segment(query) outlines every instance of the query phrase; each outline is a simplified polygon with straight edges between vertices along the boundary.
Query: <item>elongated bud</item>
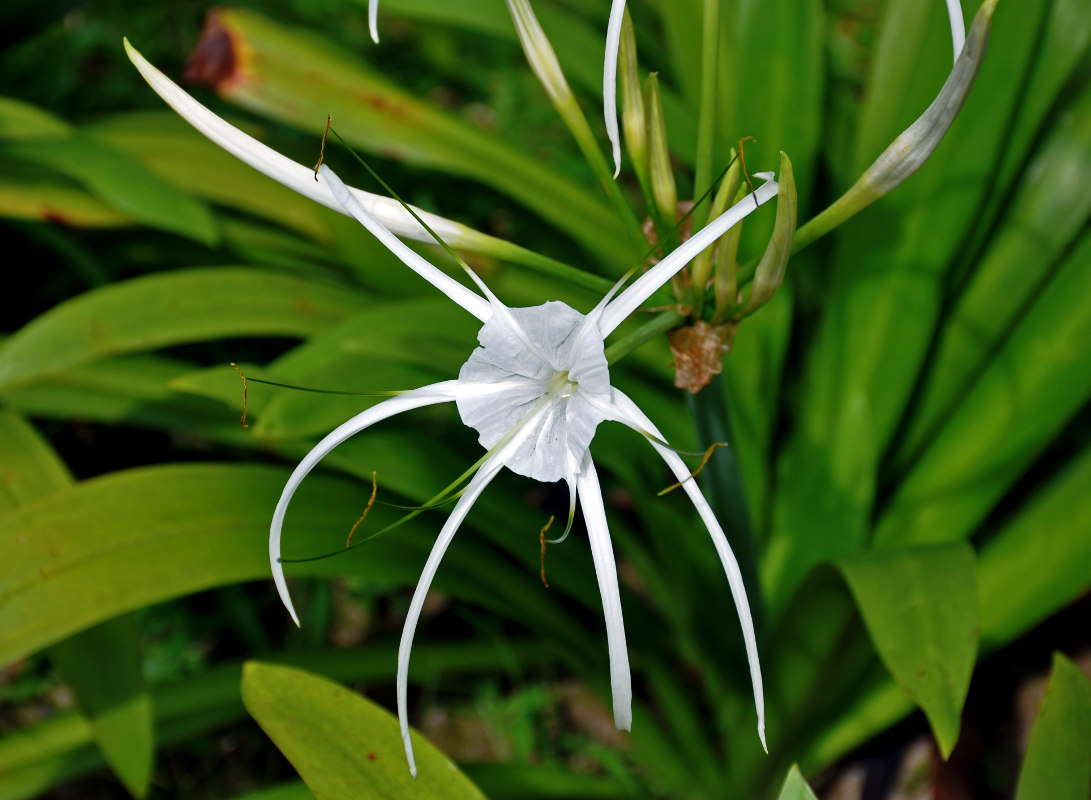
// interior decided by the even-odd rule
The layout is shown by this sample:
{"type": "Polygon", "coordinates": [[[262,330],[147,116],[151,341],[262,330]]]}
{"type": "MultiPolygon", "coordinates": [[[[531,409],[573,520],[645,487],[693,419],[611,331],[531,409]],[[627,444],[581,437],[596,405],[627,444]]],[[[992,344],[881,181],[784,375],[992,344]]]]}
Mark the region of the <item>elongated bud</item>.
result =
{"type": "Polygon", "coordinates": [[[563,116],[565,107],[575,106],[576,102],[572,92],[564,76],[554,51],[545,33],[533,12],[528,0],[506,0],[508,8],[516,28],[517,34],[529,64],[554,105],[563,116]]]}
{"type": "MultiPolygon", "coordinates": [[[[708,214],[708,219],[715,219],[723,213],[733,201],[738,187],[740,174],[740,164],[733,149],[731,155],[733,160],[724,177],[712,201],[708,214]]],[[[710,278],[715,254],[719,251],[715,245],[701,252],[692,262],[691,273],[694,285],[697,289],[699,298],[707,285],[710,278]]],[[[721,242],[742,225],[738,225],[722,237],[721,242]]]]}
{"type": "Polygon", "coordinates": [[[887,148],[844,195],[799,230],[795,245],[797,250],[836,227],[902,183],[930,157],[950,127],[966,100],[986,52],[993,14],[998,0],[984,0],[976,15],[963,47],[943,87],[926,111],[887,148]]]}
{"type": "Polygon", "coordinates": [[[626,148],[639,179],[644,180],[648,173],[647,158],[647,124],[639,77],[635,36],[630,16],[626,10],[622,21],[619,60],[622,118],[622,126],[626,148]]]}
{"type": "Polygon", "coordinates": [[[797,198],[792,165],[787,155],[782,150],[780,157],[779,183],[776,219],[772,236],[764,254],[756,269],[750,295],[744,313],[749,313],[769,301],[781,285],[792,249],[797,217],[797,198]]]}
{"type": "Polygon", "coordinates": [[[654,200],[665,225],[672,226],[677,216],[677,191],[671,166],[669,148],[656,73],[651,73],[645,84],[644,101],[647,113],[647,121],[650,181],[654,200]]]}
{"type": "MultiPolygon", "coordinates": [[[[714,279],[715,312],[712,319],[713,324],[720,324],[737,315],[739,299],[738,293],[739,271],[737,256],[744,223],[740,223],[729,230],[721,238],[716,248],[715,260],[716,268],[714,279]]],[[[747,185],[739,185],[733,202],[739,202],[746,195],[747,185]]]]}

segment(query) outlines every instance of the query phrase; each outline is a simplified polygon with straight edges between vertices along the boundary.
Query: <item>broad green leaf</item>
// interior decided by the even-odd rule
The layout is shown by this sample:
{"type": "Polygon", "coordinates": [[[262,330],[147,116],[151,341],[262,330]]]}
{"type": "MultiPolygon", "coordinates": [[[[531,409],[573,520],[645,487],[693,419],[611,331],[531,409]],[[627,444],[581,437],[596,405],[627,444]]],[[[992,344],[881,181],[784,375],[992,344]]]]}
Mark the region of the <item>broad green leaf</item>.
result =
{"type": "MultiPolygon", "coordinates": [[[[189,465],[139,469],[86,481],[66,491],[20,509],[0,519],[0,558],[6,566],[0,581],[0,663],[6,663],[106,619],[158,601],[220,585],[263,577],[268,574],[268,519],[287,474],[284,470],[255,466],[189,465]]],[[[339,530],[359,512],[361,491],[345,482],[313,475],[295,503],[288,523],[302,530],[339,530]]],[[[412,580],[415,570],[403,555],[388,546],[369,549],[369,558],[350,565],[412,580]]],[[[311,572],[348,568],[334,559],[310,564],[311,572]]]]}
{"type": "MultiPolygon", "coordinates": [[[[772,455],[785,361],[790,338],[794,300],[791,285],[784,284],[770,303],[740,326],[730,353],[724,360],[724,380],[732,428],[738,443],[736,456],[740,463],[754,530],[762,539],[768,534],[770,498],[772,490],[772,455]]],[[[796,269],[797,259],[791,266],[796,269]]]]}
{"type": "Polygon", "coordinates": [[[88,137],[129,155],[163,180],[184,191],[207,201],[263,217],[320,242],[328,242],[332,236],[330,221],[334,214],[250,168],[208,140],[171,111],[145,112],[112,115],[82,129],[88,137]]]}
{"type": "Polygon", "coordinates": [[[77,228],[115,228],[131,226],[133,222],[130,218],[83,189],[56,180],[19,178],[15,179],[5,177],[0,183],[0,217],[6,217],[61,224],[77,228]]]}
{"type": "Polygon", "coordinates": [[[977,591],[973,550],[966,544],[875,553],[837,563],[847,582],[879,656],[896,681],[926,714],[946,759],[958,738],[961,713],[976,656],[979,636],[977,591]]]}
{"type": "MultiPolygon", "coordinates": [[[[473,178],[519,201],[614,264],[634,255],[619,221],[603,202],[538,160],[526,156],[503,140],[474,128],[463,121],[420,102],[327,41],[278,24],[254,12],[242,9],[221,8],[211,13],[205,32],[205,48],[217,48],[215,66],[230,63],[232,68],[215,72],[206,66],[209,82],[227,99],[251,110],[315,133],[316,147],[327,115],[332,114],[336,127],[353,146],[375,153],[473,178]],[[221,59],[224,46],[242,49],[247,58],[221,59]],[[298,69],[300,63],[309,65],[305,72],[298,69]],[[323,76],[319,83],[311,79],[316,74],[323,76]]],[[[343,162],[342,174],[351,177],[351,157],[331,150],[326,157],[343,162]]],[[[192,60],[196,69],[210,59],[200,44],[192,60]]]]}
{"type": "Polygon", "coordinates": [[[985,541],[979,551],[978,574],[982,621],[982,649],[995,650],[1013,640],[1056,611],[1087,593],[1091,585],[1091,535],[1091,496],[1086,489],[1091,483],[1091,450],[1086,450],[1050,480],[993,536],[985,541]]]}
{"type": "Polygon", "coordinates": [[[10,141],[40,139],[65,138],[71,134],[72,128],[62,120],[46,111],[17,98],[0,96],[0,141],[10,141]]]}
{"type": "MultiPolygon", "coordinates": [[[[823,41],[826,23],[822,4],[816,0],[752,0],[739,3],[734,43],[726,42],[721,47],[736,50],[736,68],[751,78],[739,81],[732,127],[720,134],[721,148],[743,136],[753,136],[757,141],[747,143],[744,151],[750,171],[777,169],[781,150],[790,155],[797,183],[801,207],[807,206],[815,178],[815,161],[820,143],[822,103],[825,77],[823,41]]],[[[773,224],[772,214],[746,221],[743,234],[744,252],[763,252],[773,224]]],[[[718,155],[725,166],[729,154],[725,149],[718,155]]],[[[731,82],[735,75],[721,75],[720,81],[731,82]]],[[[724,3],[722,14],[729,14],[732,4],[724,3]]]]}
{"type": "Polygon", "coordinates": [[[935,439],[899,486],[876,529],[875,540],[883,545],[954,541],[968,536],[1044,448],[1091,396],[1091,363],[1083,354],[1082,343],[1091,338],[1091,306],[1083,301],[1091,290],[1091,236],[1086,233],[1011,331],[982,374],[948,419],[935,439]]]}
{"type": "MultiPolygon", "coordinates": [[[[194,464],[135,469],[93,479],[0,518],[0,560],[6,567],[0,578],[0,664],[22,657],[99,622],[152,603],[222,585],[268,577],[268,522],[289,471],[261,466],[194,464]]],[[[581,629],[566,609],[542,602],[540,594],[525,590],[537,578],[537,530],[528,534],[530,547],[511,542],[510,498],[495,494],[471,516],[489,534],[490,545],[451,549],[437,577],[436,587],[564,640],[574,653],[600,652],[596,638],[581,629]],[[511,570],[511,561],[492,551],[498,542],[500,553],[510,549],[532,568],[511,570]]],[[[285,558],[338,551],[368,498],[368,484],[316,474],[309,476],[294,499],[286,524],[285,558]]],[[[428,514],[373,542],[356,554],[288,564],[288,576],[346,574],[412,585],[436,536],[438,522],[428,514]]],[[[379,462],[360,457],[358,448],[379,445],[372,455],[393,475],[407,459],[419,468],[415,480],[427,473],[429,453],[375,436],[344,444],[328,461],[362,471],[379,462]]],[[[585,549],[562,548],[553,558],[558,565],[575,559],[588,571],[591,562],[585,549]]],[[[575,588],[586,606],[597,599],[593,581],[580,581],[575,588]]]]}
{"type": "MultiPolygon", "coordinates": [[[[827,304],[813,358],[809,359],[809,396],[833,397],[835,406],[855,404],[861,396],[867,398],[868,420],[848,420],[850,425],[868,424],[868,436],[880,453],[886,451],[915,388],[943,308],[943,293],[949,271],[963,266],[955,255],[977,220],[1006,140],[1005,135],[1020,96],[1021,75],[1034,53],[1032,31],[1040,26],[1048,0],[1029,0],[1018,7],[999,5],[989,41],[989,50],[964,108],[928,162],[902,185],[840,230],[831,278],[822,281],[823,296],[836,300],[827,304]]],[[[904,124],[898,116],[908,108],[909,121],[922,111],[938,91],[951,63],[950,30],[940,3],[899,2],[888,5],[888,13],[930,16],[921,53],[893,68],[912,75],[910,90],[889,92],[886,85],[876,86],[877,102],[898,107],[878,129],[895,128],[880,147],[885,147],[904,124]]],[[[825,424],[827,447],[834,447],[852,431],[825,422],[838,416],[823,404],[806,403],[801,407],[811,429],[825,424]]],[[[892,34],[883,33],[882,40],[902,37],[897,27],[892,34]]]]}
{"type": "Polygon", "coordinates": [[[817,800],[816,796],[802,775],[798,767],[793,765],[782,787],[778,800],[817,800]]]}
{"type": "Polygon", "coordinates": [[[903,461],[941,427],[994,356],[995,351],[1055,272],[1056,264],[1091,217],[1091,198],[1086,188],[1091,179],[1091,90],[1087,90],[1068,112],[1062,116],[1027,168],[1033,179],[1019,187],[1002,222],[954,308],[947,315],[912,417],[913,421],[902,444],[903,461]]]}
{"type": "Polygon", "coordinates": [[[5,391],[3,395],[5,403],[27,415],[38,418],[69,420],[75,418],[92,422],[164,429],[183,428],[234,446],[244,446],[253,439],[239,425],[241,410],[241,385],[235,372],[227,365],[217,369],[227,370],[235,379],[230,395],[224,393],[224,399],[237,400],[238,411],[228,411],[220,404],[174,391],[168,384],[175,379],[192,373],[195,365],[154,355],[106,358],[71,368],[54,378],[44,378],[24,388],[5,391]]]}
{"type": "Polygon", "coordinates": [[[28,162],[52,170],[77,181],[113,208],[137,222],[194,239],[208,245],[214,244],[218,237],[211,213],[207,207],[162,180],[129,155],[76,133],[68,138],[19,142],[0,146],[0,155],[5,159],[28,162]]]}
{"type": "MultiPolygon", "coordinates": [[[[457,376],[459,368],[474,347],[478,322],[445,298],[430,298],[388,302],[375,306],[311,338],[269,365],[270,379],[313,388],[331,388],[347,392],[378,392],[408,389],[457,376]]],[[[288,390],[280,392],[264,407],[255,428],[256,435],[283,438],[310,436],[328,431],[348,417],[385,398],[361,396],[325,396],[320,404],[308,393],[288,390]]]]}
{"type": "Polygon", "coordinates": [[[295,768],[318,800],[346,800],[363,797],[396,800],[409,797],[446,798],[480,798],[484,797],[450,760],[414,731],[412,735],[419,776],[414,780],[405,761],[398,721],[389,712],[347,689],[318,676],[289,668],[249,661],[244,668],[241,689],[246,708],[295,768]]]}
{"type": "Polygon", "coordinates": [[[1058,652],[1053,658],[1053,671],[1032,731],[1026,756],[1020,775],[1015,796],[1016,800],[1083,800],[1091,791],[1091,684],[1084,672],[1058,652]]]}
{"type": "Polygon", "coordinates": [[[177,344],[237,336],[267,335],[304,337],[348,316],[363,304],[361,294],[344,287],[255,268],[220,267],[187,269],[141,277],[97,289],[62,303],[28,324],[0,346],[0,389],[29,384],[38,379],[104,356],[138,352],[177,344]]]}
{"type": "Polygon", "coordinates": [[[144,683],[140,637],[135,616],[127,614],[87,629],[50,647],[47,653],[75,692],[80,710],[89,719],[94,738],[111,768],[130,792],[137,797],[145,797],[150,789],[155,751],[151,700],[144,683]]]}
{"type": "Polygon", "coordinates": [[[998,168],[992,191],[971,249],[975,252],[990,233],[992,219],[1008,205],[1012,185],[1020,173],[1027,169],[1026,158],[1047,115],[1057,101],[1058,96],[1085,54],[1091,37],[1091,15],[1087,14],[1082,0],[1054,0],[1049,11],[1036,59],[1021,98],[1019,112],[1015,118],[1003,158],[998,168]]]}
{"type": "MultiPolygon", "coordinates": [[[[842,406],[832,405],[830,417],[815,429],[799,429],[786,446],[776,466],[776,486],[771,529],[760,566],[764,586],[768,587],[770,616],[775,618],[790,600],[806,576],[817,566],[833,559],[859,554],[865,544],[870,525],[870,506],[874,494],[877,470],[877,456],[866,395],[857,394],[846,399],[842,406]],[[833,442],[826,441],[829,427],[841,431],[842,435],[833,442]]],[[[811,402],[822,403],[822,398],[810,398],[811,402]]],[[[808,420],[819,421],[808,414],[808,420]]]]}
{"type": "Polygon", "coordinates": [[[29,503],[70,486],[73,480],[66,466],[49,444],[34,427],[13,411],[0,406],[0,442],[4,443],[0,451],[0,517],[29,503]]]}
{"type": "MultiPolygon", "coordinates": [[[[54,786],[103,766],[102,757],[96,753],[90,727],[77,712],[60,712],[34,725],[8,734],[0,740],[0,796],[12,800],[35,797],[54,786]]],[[[165,747],[190,740],[242,721],[247,716],[238,692],[243,664],[236,662],[217,665],[206,671],[153,689],[156,737],[165,747]]],[[[568,653],[543,641],[500,639],[454,644],[420,642],[414,649],[415,658],[410,662],[409,677],[411,685],[432,685],[451,676],[503,672],[510,675],[567,657],[568,653]]],[[[366,649],[284,653],[268,657],[273,662],[322,674],[336,680],[392,686],[394,680],[398,644],[395,639],[371,642],[366,649]]]]}
{"type": "MultiPolygon", "coordinates": [[[[131,793],[138,797],[146,796],[150,785],[154,753],[150,698],[144,684],[139,637],[134,618],[127,616],[108,621],[56,644],[48,652],[49,658],[58,668],[75,693],[80,709],[89,721],[92,733],[108,763],[131,793]]],[[[65,465],[35,429],[8,410],[0,409],[0,460],[3,490],[0,494],[0,512],[7,513],[18,507],[68,488],[73,481],[65,465]]]]}

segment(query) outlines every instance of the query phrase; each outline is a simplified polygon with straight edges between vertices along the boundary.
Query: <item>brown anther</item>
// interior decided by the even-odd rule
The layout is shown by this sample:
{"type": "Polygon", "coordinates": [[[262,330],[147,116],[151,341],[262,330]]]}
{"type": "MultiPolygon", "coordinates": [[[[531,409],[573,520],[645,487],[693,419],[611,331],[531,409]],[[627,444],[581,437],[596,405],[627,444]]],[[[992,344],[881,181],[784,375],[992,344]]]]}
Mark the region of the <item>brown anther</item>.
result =
{"type": "Polygon", "coordinates": [[[546,576],[545,563],[544,564],[547,543],[545,535],[551,526],[555,517],[551,515],[545,526],[541,529],[539,538],[540,540],[541,578],[544,585],[548,590],[549,586],[546,576]]]}
{"type": "Polygon", "coordinates": [[[240,423],[242,428],[249,428],[246,422],[247,412],[247,380],[241,368],[235,362],[230,362],[230,366],[233,367],[240,377],[242,382],[243,408],[240,423]]]}
{"type": "Polygon", "coordinates": [[[377,474],[373,470],[372,479],[372,489],[371,494],[364,510],[360,517],[352,527],[346,541],[346,548],[351,546],[352,539],[357,529],[365,519],[373,506],[377,495],[377,474]]]}
{"type": "Polygon", "coordinates": [[[318,169],[322,166],[324,159],[324,150],[327,138],[330,130],[332,115],[328,113],[323,135],[322,136],[320,147],[320,156],[314,168],[314,177],[316,182],[318,182],[318,169]]]}
{"type": "MultiPolygon", "coordinates": [[[[709,460],[715,448],[728,446],[726,442],[715,442],[705,452],[697,468],[692,472],[686,480],[694,479],[703,469],[709,460]]],[[[676,483],[657,493],[657,496],[662,496],[682,486],[685,481],[676,483]]]]}

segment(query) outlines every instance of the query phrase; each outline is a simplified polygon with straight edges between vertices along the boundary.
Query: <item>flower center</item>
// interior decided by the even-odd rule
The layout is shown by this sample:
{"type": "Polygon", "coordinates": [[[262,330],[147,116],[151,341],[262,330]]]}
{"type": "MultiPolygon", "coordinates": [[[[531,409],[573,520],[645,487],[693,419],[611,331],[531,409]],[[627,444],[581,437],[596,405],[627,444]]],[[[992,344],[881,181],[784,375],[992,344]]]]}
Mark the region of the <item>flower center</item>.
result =
{"type": "Polygon", "coordinates": [[[578,388],[578,382],[574,381],[569,378],[569,371],[557,371],[546,381],[546,392],[550,397],[558,399],[570,398],[578,388]]]}
{"type": "Polygon", "coordinates": [[[455,400],[464,423],[478,431],[480,444],[490,449],[516,435],[523,441],[504,463],[514,472],[542,481],[556,481],[572,475],[588,447],[610,401],[609,373],[601,333],[586,317],[563,303],[552,302],[536,307],[507,309],[488,320],[479,333],[479,346],[460,370],[460,383],[497,386],[495,391],[455,400]]]}

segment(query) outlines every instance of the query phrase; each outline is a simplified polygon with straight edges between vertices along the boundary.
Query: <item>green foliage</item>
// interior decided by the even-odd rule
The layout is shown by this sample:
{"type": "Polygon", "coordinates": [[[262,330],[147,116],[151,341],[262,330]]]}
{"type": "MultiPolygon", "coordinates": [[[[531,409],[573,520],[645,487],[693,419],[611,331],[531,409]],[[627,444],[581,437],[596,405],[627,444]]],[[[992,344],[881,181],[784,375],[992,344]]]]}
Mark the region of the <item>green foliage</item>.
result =
{"type": "Polygon", "coordinates": [[[405,765],[397,719],[384,709],[346,689],[320,677],[289,668],[250,662],[244,666],[240,692],[247,709],[298,771],[318,800],[340,800],[351,797],[373,797],[377,800],[413,797],[462,799],[484,797],[448,758],[421,736],[411,733],[418,764],[419,778],[412,777],[405,765]]]}
{"type": "Polygon", "coordinates": [[[884,664],[907,693],[928,717],[946,759],[958,738],[961,713],[976,655],[979,628],[974,553],[968,545],[954,545],[876,553],[839,562],[839,567],[846,578],[869,633],[884,664]]]}
{"type": "Polygon", "coordinates": [[[1062,655],[1056,654],[1053,661],[1053,671],[1033,727],[1026,757],[1019,779],[1015,800],[1030,800],[1034,798],[1084,798],[1091,790],[1091,683],[1079,668],[1062,655]]]}
{"type": "MultiPolygon", "coordinates": [[[[25,40],[0,54],[0,209],[12,279],[0,298],[7,319],[0,358],[0,665],[31,658],[57,672],[23,678],[12,698],[65,682],[76,704],[0,738],[0,796],[28,799],[107,765],[135,797],[170,778],[156,768],[175,748],[199,749],[250,711],[307,781],[233,790],[249,800],[360,797],[344,783],[378,777],[398,796],[472,787],[421,740],[421,780],[411,785],[394,721],[375,705],[308,672],[367,686],[380,699],[394,682],[396,622],[447,509],[432,511],[349,555],[286,565],[305,611],[303,632],[288,631],[270,588],[232,606],[223,587],[268,579],[267,524],[290,467],[319,437],[387,392],[455,377],[475,343],[477,323],[412,275],[356,224],[249,170],[160,106],[120,52],[125,33],[173,77],[200,21],[184,4],[129,6],[97,0],[76,11],[18,2],[7,10],[25,40]],[[147,665],[147,624],[165,604],[192,617],[199,601],[246,653],[216,651],[166,681],[147,665]],[[348,575],[372,624],[364,647],[334,648],[327,578],[348,575]],[[230,361],[251,378],[351,394],[316,394],[250,381],[243,429],[241,382],[230,361]]],[[[771,754],[762,754],[726,589],[709,541],[678,493],[653,496],[671,482],[640,438],[603,424],[592,448],[608,493],[637,689],[631,737],[596,740],[597,713],[521,708],[520,743],[505,763],[462,765],[490,797],[815,797],[804,780],[921,708],[945,757],[955,745],[974,668],[1089,591],[1091,338],[1091,88],[1086,67],[1091,21],[1081,0],[1000,1],[987,55],[965,107],[932,158],[903,185],[791,260],[780,292],[735,331],[722,378],[690,404],[671,387],[671,355],[660,335],[611,366],[611,376],[684,451],[729,439],[698,478],[741,555],[758,610],[771,754]]],[[[504,301],[523,306],[559,298],[584,311],[640,255],[526,66],[503,3],[381,0],[382,44],[370,44],[362,0],[316,5],[278,0],[257,11],[225,8],[209,17],[237,59],[209,63],[200,100],[301,164],[315,161],[325,115],[408,201],[483,230],[467,259],[504,301]]],[[[642,77],[656,70],[679,198],[688,198],[695,155],[717,174],[743,135],[749,172],[773,168],[782,149],[793,163],[802,224],[841,194],[934,97],[952,62],[943,2],[721,2],[712,144],[698,148],[703,3],[631,2],[642,77]]],[[[473,706],[478,677],[513,691],[574,677],[602,696],[608,686],[600,601],[584,536],[546,549],[544,589],[538,532],[555,509],[552,495],[506,474],[482,496],[437,576],[438,610],[418,636],[409,675],[421,708],[473,706]]],[[[425,501],[476,460],[481,450],[451,410],[431,409],[343,444],[303,486],[286,521],[285,554],[305,558],[338,550],[379,482],[365,534],[425,501]]],[[[1018,785],[1018,798],[1087,796],[1089,688],[1074,666],[1058,655],[1018,785]]],[[[533,2],[597,136],[608,3],[533,2]]],[[[745,223],[738,264],[756,264],[774,224],[771,212],[745,223]]],[[[642,217],[641,194],[625,164],[619,189],[642,217]]],[[[347,174],[348,156],[330,143],[325,159],[347,174]]],[[[664,292],[683,319],[694,305],[664,292]]],[[[419,246],[429,259],[450,268],[439,248],[419,246]]],[[[643,314],[619,332],[640,339],[643,314]]]]}

